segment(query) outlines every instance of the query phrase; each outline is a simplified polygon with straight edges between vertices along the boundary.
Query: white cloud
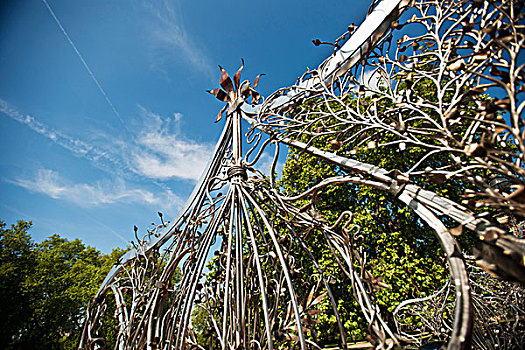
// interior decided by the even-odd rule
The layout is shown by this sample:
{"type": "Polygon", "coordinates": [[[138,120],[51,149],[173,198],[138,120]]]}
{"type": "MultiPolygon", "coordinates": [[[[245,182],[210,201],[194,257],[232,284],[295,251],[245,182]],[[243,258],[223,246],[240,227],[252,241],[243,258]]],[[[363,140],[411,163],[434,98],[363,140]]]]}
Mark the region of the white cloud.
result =
{"type": "Polygon", "coordinates": [[[202,50],[198,48],[194,41],[184,27],[183,18],[179,9],[177,1],[150,1],[142,1],[142,6],[151,17],[147,25],[154,50],[154,66],[159,66],[167,58],[176,57],[181,58],[200,72],[205,74],[212,80],[215,76],[214,67],[202,50]]]}
{"type": "Polygon", "coordinates": [[[44,194],[55,199],[62,199],[76,204],[83,207],[89,207],[112,204],[122,202],[130,202],[143,204],[157,208],[161,207],[166,208],[173,209],[182,205],[181,199],[168,190],[160,194],[155,194],[149,191],[139,188],[132,188],[123,180],[119,178],[112,180],[98,181],[92,184],[82,183],[73,183],[59,176],[58,172],[47,169],[39,169],[34,178],[22,178],[14,180],[9,180],[9,182],[32,191],[44,194]]]}
{"type": "Polygon", "coordinates": [[[179,130],[178,122],[181,117],[179,113],[170,118],[163,117],[148,110],[141,106],[139,106],[143,120],[144,127],[135,139],[135,146],[132,150],[132,154],[130,158],[132,161],[132,167],[136,173],[146,177],[160,179],[179,178],[193,180],[197,180],[200,176],[212,154],[213,149],[212,145],[199,143],[192,140],[187,139],[179,130]]]}
{"type": "Polygon", "coordinates": [[[24,115],[16,109],[10,105],[7,101],[0,99],[0,112],[18,122],[25,125],[37,133],[47,138],[70,152],[75,156],[87,159],[95,163],[97,167],[121,174],[127,171],[126,165],[122,163],[121,158],[107,151],[102,147],[97,147],[65,134],[52,128],[29,115],[24,115]]]}
{"type": "Polygon", "coordinates": [[[24,115],[11,106],[5,101],[0,99],[0,112],[14,120],[26,126],[77,156],[88,160],[94,166],[107,172],[112,180],[95,181],[91,183],[73,183],[59,176],[58,172],[47,169],[37,170],[33,178],[20,177],[6,181],[34,192],[41,193],[56,199],[63,200],[85,207],[101,206],[116,203],[142,203],[156,210],[160,209],[166,212],[172,212],[180,208],[183,202],[162,180],[183,180],[196,182],[212,154],[213,144],[196,142],[184,136],[180,129],[181,113],[175,113],[170,117],[165,117],[138,106],[140,119],[136,128],[139,132],[134,136],[119,138],[114,135],[108,135],[105,131],[96,130],[94,139],[89,143],[73,138],[42,123],[32,116],[24,115]],[[135,185],[131,187],[127,181],[131,179],[136,183],[146,182],[157,187],[157,191],[146,190],[144,186],[135,185]]]}
{"type": "Polygon", "coordinates": [[[196,182],[200,176],[212,154],[213,145],[206,143],[199,143],[184,136],[180,129],[181,113],[175,113],[170,117],[164,117],[138,105],[140,120],[135,130],[140,130],[137,135],[124,138],[119,138],[114,135],[109,135],[102,130],[98,130],[98,137],[90,143],[75,138],[53,129],[37,120],[31,116],[22,114],[5,101],[0,99],[0,112],[23,124],[79,157],[89,160],[93,165],[110,173],[125,177],[137,175],[142,178],[153,180],[181,179],[196,182]]]}

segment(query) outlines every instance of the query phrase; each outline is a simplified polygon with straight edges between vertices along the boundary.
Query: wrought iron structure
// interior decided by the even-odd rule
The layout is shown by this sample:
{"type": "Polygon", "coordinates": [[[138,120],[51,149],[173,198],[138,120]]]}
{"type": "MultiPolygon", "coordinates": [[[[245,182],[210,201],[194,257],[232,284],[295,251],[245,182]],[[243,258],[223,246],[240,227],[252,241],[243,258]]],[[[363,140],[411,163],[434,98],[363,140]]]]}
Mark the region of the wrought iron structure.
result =
{"type": "Polygon", "coordinates": [[[307,72],[292,86],[280,89],[263,100],[256,89],[259,79],[241,81],[242,65],[232,78],[221,68],[220,87],[209,92],[226,104],[215,120],[225,117],[224,128],[212,158],[187,203],[174,220],[154,227],[114,265],[87,311],[80,349],[102,348],[111,332],[116,332],[116,348],[178,349],[207,348],[238,349],[319,349],[314,330],[319,303],[329,303],[336,321],[339,347],[348,348],[347,325],[332,291],[331,277],[313,254],[320,244],[331,252],[351,289],[367,323],[370,345],[383,349],[423,343],[434,336],[446,342],[449,349],[492,348],[491,343],[512,347],[524,340],[516,329],[523,327],[524,295],[520,285],[511,283],[488,290],[484,283],[498,284],[486,272],[514,281],[525,283],[525,239],[507,222],[525,217],[524,66],[525,27],[522,1],[509,0],[491,1],[427,1],[386,0],[374,1],[363,24],[356,29],[352,26],[333,44],[335,52],[316,69],[307,72]],[[367,270],[366,255],[358,244],[360,227],[352,221],[353,213],[344,210],[335,222],[327,222],[316,208],[319,194],[334,185],[374,187],[402,206],[406,206],[431,228],[445,255],[450,281],[430,296],[404,301],[387,318],[375,300],[375,287],[385,285],[367,270]],[[275,170],[282,145],[311,156],[338,169],[338,175],[325,177],[302,193],[287,193],[276,183],[275,170]],[[403,170],[360,161],[363,153],[383,150],[407,160],[403,170]],[[446,181],[458,181],[465,190],[461,204],[438,194],[434,189],[446,181]],[[475,232],[479,245],[473,256],[465,256],[456,239],[465,231],[475,232]],[[301,270],[298,253],[308,257],[315,272],[306,290],[296,279],[301,270]],[[268,177],[254,167],[263,155],[273,146],[274,158],[268,177]],[[207,329],[196,331],[193,324],[196,307],[203,312],[207,329]],[[513,322],[497,322],[504,310],[512,312],[513,322]],[[473,324],[475,317],[495,321],[492,325],[473,324]],[[307,237],[315,230],[320,238],[312,243],[307,237]],[[204,333],[207,344],[199,344],[197,332],[204,333]],[[417,326],[408,324],[416,317],[420,320],[417,326]],[[241,133],[247,124],[246,139],[241,133]]]}

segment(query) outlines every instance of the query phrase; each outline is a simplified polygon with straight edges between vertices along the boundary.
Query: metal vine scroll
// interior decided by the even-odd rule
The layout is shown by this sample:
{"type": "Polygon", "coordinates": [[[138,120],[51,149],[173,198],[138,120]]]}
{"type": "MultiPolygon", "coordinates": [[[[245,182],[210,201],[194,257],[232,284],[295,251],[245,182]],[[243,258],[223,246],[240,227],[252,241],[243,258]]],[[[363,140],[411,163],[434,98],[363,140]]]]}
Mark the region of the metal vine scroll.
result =
{"type": "MultiPolygon", "coordinates": [[[[116,349],[294,349],[351,348],[355,317],[341,303],[352,299],[366,330],[366,346],[382,349],[421,346],[435,340],[449,349],[520,348],[525,342],[525,241],[523,234],[525,211],[525,131],[523,112],[525,105],[524,63],[525,31],[523,1],[508,0],[492,1],[424,1],[385,0],[373,2],[365,21],[357,29],[353,26],[332,44],[314,40],[314,45],[332,45],[335,52],[316,69],[307,71],[295,84],[262,98],[256,90],[259,79],[241,81],[242,66],[231,78],[222,67],[218,88],[208,91],[225,104],[215,121],[224,117],[224,128],[212,158],[190,198],[174,220],[154,227],[112,268],[87,311],[80,349],[96,349],[111,345],[116,349]],[[359,213],[348,208],[327,219],[323,215],[323,194],[336,188],[348,197],[363,187],[380,194],[386,208],[400,207],[417,217],[415,231],[431,229],[440,246],[444,267],[451,278],[428,295],[418,295],[393,305],[379,305],[379,295],[390,288],[388,281],[376,276],[370,256],[382,250],[381,246],[362,246],[372,228],[361,227],[354,219],[359,213]],[[310,160],[329,169],[305,188],[285,189],[275,178],[280,146],[288,146],[290,162],[310,160]],[[268,177],[254,167],[271,150],[274,158],[268,177]],[[474,252],[465,252],[457,242],[470,237],[476,240],[474,252]],[[333,336],[322,338],[318,324],[331,321],[333,336]],[[462,193],[442,191],[450,183],[462,193]],[[342,296],[343,284],[351,292],[342,296]]],[[[416,246],[428,238],[411,235],[416,246]]]]}

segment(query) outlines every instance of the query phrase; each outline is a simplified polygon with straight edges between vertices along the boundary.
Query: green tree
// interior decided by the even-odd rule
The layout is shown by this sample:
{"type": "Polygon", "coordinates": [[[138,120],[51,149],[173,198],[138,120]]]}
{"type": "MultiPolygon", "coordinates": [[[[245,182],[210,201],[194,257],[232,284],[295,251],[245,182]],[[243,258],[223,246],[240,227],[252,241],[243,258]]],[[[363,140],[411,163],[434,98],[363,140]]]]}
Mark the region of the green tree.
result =
{"type": "MultiPolygon", "coordinates": [[[[369,282],[369,292],[377,301],[391,327],[394,321],[389,316],[399,303],[406,299],[428,296],[441,287],[448,277],[444,256],[431,228],[423,224],[411,210],[403,205],[399,206],[397,201],[392,195],[370,187],[348,183],[326,187],[314,197],[294,203],[298,207],[305,207],[310,203],[328,225],[333,225],[345,210],[353,213],[353,223],[361,230],[355,237],[354,247],[361,250],[361,257],[365,259],[361,267],[356,260],[356,266],[363,271],[364,280],[369,282]]],[[[408,171],[408,167],[425,154],[425,150],[417,147],[401,150],[397,146],[378,148],[361,143],[363,139],[375,138],[374,131],[365,131],[352,142],[340,142],[330,133],[319,136],[302,135],[298,140],[323,150],[335,151],[339,154],[386,169],[398,169],[400,173],[408,171]]],[[[362,316],[357,303],[349,297],[352,293],[350,284],[339,268],[335,256],[329,249],[321,233],[314,230],[307,237],[307,245],[316,248],[312,251],[324,272],[334,276],[332,287],[349,339],[361,340],[366,337],[368,325],[362,316]]],[[[289,195],[298,194],[318,184],[321,180],[346,174],[339,166],[321,160],[297,149],[290,148],[280,185],[283,192],[289,195]]],[[[324,312],[319,315],[319,323],[316,327],[320,345],[337,342],[337,324],[327,298],[322,305],[324,312]]],[[[450,181],[438,184],[429,183],[427,179],[414,179],[415,183],[426,180],[425,187],[459,203],[459,196],[469,184],[459,181],[450,181]]],[[[338,120],[328,118],[322,123],[314,123],[309,127],[313,130],[343,131],[344,127],[338,127],[338,120]]],[[[324,100],[305,107],[311,112],[327,112],[324,100]]],[[[422,95],[431,99],[434,92],[422,82],[415,90],[422,95]]],[[[464,248],[471,249],[473,241],[472,232],[466,232],[461,238],[464,248]]],[[[447,155],[441,155],[428,160],[433,166],[446,164],[449,160],[447,155]]],[[[386,111],[393,106],[387,101],[379,101],[376,108],[381,111],[386,111]]],[[[308,275],[316,273],[305,254],[303,261],[308,275]]],[[[352,109],[359,109],[355,99],[349,97],[346,102],[352,109]]],[[[381,136],[382,143],[395,140],[395,136],[386,134],[381,136]]],[[[337,113],[338,106],[334,104],[330,108],[337,113]]],[[[360,104],[367,102],[365,97],[360,104]]]]}
{"type": "MultiPolygon", "coordinates": [[[[372,188],[360,187],[351,184],[333,186],[324,190],[317,198],[316,209],[325,221],[331,224],[345,211],[349,210],[354,214],[353,223],[361,226],[360,239],[354,243],[362,248],[363,254],[367,254],[365,268],[371,275],[366,279],[377,279],[391,288],[371,288],[370,291],[386,314],[392,312],[399,303],[405,299],[429,295],[445,283],[448,276],[439,245],[436,241],[431,229],[422,225],[409,209],[397,206],[394,199],[389,195],[372,188]]],[[[338,310],[344,321],[344,325],[350,340],[363,340],[367,332],[367,325],[356,302],[350,297],[352,293],[350,285],[338,267],[335,258],[328,248],[320,232],[312,231],[306,239],[309,246],[319,247],[312,252],[324,271],[334,277],[331,287],[338,304],[338,310]]],[[[326,177],[340,175],[339,169],[301,152],[290,150],[280,183],[286,193],[300,193],[326,177]]],[[[327,298],[321,305],[323,312],[317,319],[322,322],[316,326],[320,344],[330,344],[338,341],[336,320],[327,298]]],[[[385,154],[383,149],[381,155],[370,151],[363,161],[375,157],[379,162],[402,163],[402,158],[395,154],[385,154]]],[[[309,262],[308,258],[304,256],[302,265],[307,276],[316,273],[309,262]]],[[[307,203],[301,202],[296,205],[300,207],[307,203]]],[[[320,144],[324,140],[319,140],[315,143],[320,144]]]]}
{"type": "Polygon", "coordinates": [[[35,246],[27,232],[32,223],[28,222],[20,221],[15,225],[8,226],[2,221],[0,221],[0,318],[1,322],[0,333],[0,347],[5,348],[14,340],[23,336],[23,330],[28,319],[30,319],[32,312],[30,303],[35,297],[33,292],[27,288],[26,278],[34,273],[35,246]]]}
{"type": "Polygon", "coordinates": [[[78,239],[70,241],[55,234],[42,242],[37,244],[32,241],[28,232],[31,222],[19,221],[17,225],[6,228],[5,223],[1,222],[0,245],[0,281],[2,297],[1,314],[2,325],[0,347],[7,349],[74,349],[78,345],[85,309],[88,303],[94,296],[100,284],[116,258],[122,254],[122,250],[115,250],[107,256],[94,248],[85,245],[78,239]]]}

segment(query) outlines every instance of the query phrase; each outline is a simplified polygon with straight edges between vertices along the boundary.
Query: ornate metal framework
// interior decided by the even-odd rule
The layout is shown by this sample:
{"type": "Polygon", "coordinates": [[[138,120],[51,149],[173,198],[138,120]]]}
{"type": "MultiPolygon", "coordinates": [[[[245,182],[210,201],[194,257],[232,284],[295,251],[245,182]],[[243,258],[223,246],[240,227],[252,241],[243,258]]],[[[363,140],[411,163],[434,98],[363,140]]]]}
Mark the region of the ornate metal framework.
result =
{"type": "Polygon", "coordinates": [[[109,333],[117,331],[115,348],[181,349],[185,348],[262,349],[292,348],[319,349],[314,330],[320,302],[330,303],[338,328],[340,348],[349,347],[344,315],[340,312],[331,285],[331,277],[312,254],[321,245],[331,252],[351,289],[367,323],[370,343],[380,349],[422,344],[433,337],[446,341],[449,349],[476,347],[491,348],[491,342],[503,347],[520,345],[525,339],[515,331],[523,325],[524,312],[523,290],[518,284],[506,284],[504,289],[473,263],[509,280],[525,282],[525,241],[506,221],[519,222],[525,215],[524,73],[523,52],[525,41],[522,1],[425,1],[385,0],[373,2],[365,22],[356,30],[352,27],[333,44],[335,52],[316,69],[306,72],[293,86],[280,89],[263,100],[255,90],[259,79],[241,82],[241,67],[231,79],[221,67],[220,87],[209,92],[226,104],[217,117],[218,122],[225,111],[225,125],[212,158],[187,203],[174,220],[156,226],[114,265],[87,311],[80,349],[102,348],[109,333]],[[376,287],[386,286],[367,270],[366,258],[357,241],[360,228],[352,221],[353,213],[344,210],[336,221],[329,224],[316,209],[319,194],[334,185],[369,186],[390,195],[391,200],[411,209],[433,231],[444,252],[451,279],[431,296],[401,302],[387,319],[374,298],[376,287]],[[337,175],[325,177],[303,193],[284,193],[274,177],[281,144],[309,155],[339,170],[337,175]],[[405,169],[395,169],[364,162],[360,155],[383,149],[406,159],[405,169]],[[462,204],[437,194],[435,188],[445,181],[456,181],[466,188],[462,204]],[[316,273],[306,292],[296,279],[301,270],[298,253],[308,256],[316,273]],[[456,239],[465,229],[475,232],[479,240],[475,257],[465,255],[456,239]],[[199,344],[193,323],[197,306],[205,316],[207,345],[199,344]],[[494,326],[473,325],[474,317],[496,320],[505,309],[514,313],[514,322],[498,323],[494,326]],[[253,168],[270,147],[275,149],[269,177],[253,168]],[[313,244],[307,239],[311,231],[318,231],[320,239],[313,244]],[[422,320],[417,328],[406,323],[415,316],[422,320]],[[241,130],[246,121],[249,125],[245,141],[241,130]],[[487,291],[483,283],[500,286],[487,291]]]}

